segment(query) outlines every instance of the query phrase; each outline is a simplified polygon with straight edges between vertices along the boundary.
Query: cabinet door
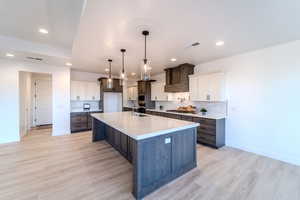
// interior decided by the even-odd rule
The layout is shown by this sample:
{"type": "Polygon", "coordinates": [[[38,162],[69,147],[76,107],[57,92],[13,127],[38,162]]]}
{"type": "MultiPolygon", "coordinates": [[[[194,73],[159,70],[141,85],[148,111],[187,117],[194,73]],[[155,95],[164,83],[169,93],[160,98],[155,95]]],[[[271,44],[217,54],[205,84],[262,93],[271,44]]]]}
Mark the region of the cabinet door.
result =
{"type": "Polygon", "coordinates": [[[96,101],[99,101],[100,99],[100,83],[99,82],[95,82],[94,84],[93,91],[95,98],[96,101]]]}
{"type": "Polygon", "coordinates": [[[156,83],[152,83],[151,86],[151,100],[153,101],[157,101],[158,99],[158,89],[159,91],[158,84],[156,83]]]}
{"type": "Polygon", "coordinates": [[[71,81],[71,88],[70,86],[71,90],[70,92],[71,100],[75,101],[76,99],[77,101],[77,92],[78,82],[76,81],[71,81]]]}
{"type": "Polygon", "coordinates": [[[210,96],[208,90],[209,92],[209,75],[202,75],[198,77],[198,98],[196,98],[200,101],[210,101],[210,96]]]}
{"type": "Polygon", "coordinates": [[[190,77],[189,80],[189,86],[190,100],[193,101],[198,101],[199,99],[198,84],[198,77],[190,77]]]}
{"type": "Polygon", "coordinates": [[[127,158],[128,144],[128,136],[122,133],[121,134],[121,142],[120,149],[120,153],[127,158]]]}
{"type": "Polygon", "coordinates": [[[71,100],[85,100],[85,84],[86,86],[85,82],[77,81],[71,81],[71,100]]]}
{"type": "Polygon", "coordinates": [[[132,153],[133,155],[134,147],[134,140],[132,138],[128,137],[127,144],[127,160],[128,158],[129,162],[132,162],[133,157],[132,153]]]}
{"type": "Polygon", "coordinates": [[[86,91],[86,95],[85,100],[95,100],[94,91],[95,90],[94,83],[90,82],[87,82],[86,85],[86,89],[85,87],[86,91]]]}
{"type": "Polygon", "coordinates": [[[163,101],[167,101],[168,99],[168,93],[164,92],[164,83],[158,83],[157,90],[158,100],[163,101]]]}
{"type": "Polygon", "coordinates": [[[217,73],[209,75],[208,82],[208,90],[209,100],[212,101],[225,101],[225,75],[222,73],[217,73]]]}
{"type": "Polygon", "coordinates": [[[100,100],[100,88],[98,83],[96,82],[87,82],[86,85],[86,99],[84,100],[93,100],[95,101],[100,100]]]}
{"type": "Polygon", "coordinates": [[[128,100],[133,100],[133,93],[132,95],[133,91],[133,89],[134,88],[131,87],[127,88],[127,96],[128,100]]]}
{"type": "Polygon", "coordinates": [[[114,146],[120,153],[121,149],[121,133],[118,131],[114,129],[113,128],[114,142],[114,146]]]}
{"type": "Polygon", "coordinates": [[[138,97],[138,93],[137,86],[133,86],[132,89],[132,98],[133,100],[137,100],[138,97]]]}
{"type": "Polygon", "coordinates": [[[168,93],[164,92],[164,83],[152,83],[151,86],[151,100],[154,101],[167,101],[168,99],[168,93]]]}
{"type": "Polygon", "coordinates": [[[113,129],[111,127],[107,126],[106,126],[107,140],[107,142],[113,146],[114,146],[114,138],[113,135],[114,137],[113,133],[113,129]]]}

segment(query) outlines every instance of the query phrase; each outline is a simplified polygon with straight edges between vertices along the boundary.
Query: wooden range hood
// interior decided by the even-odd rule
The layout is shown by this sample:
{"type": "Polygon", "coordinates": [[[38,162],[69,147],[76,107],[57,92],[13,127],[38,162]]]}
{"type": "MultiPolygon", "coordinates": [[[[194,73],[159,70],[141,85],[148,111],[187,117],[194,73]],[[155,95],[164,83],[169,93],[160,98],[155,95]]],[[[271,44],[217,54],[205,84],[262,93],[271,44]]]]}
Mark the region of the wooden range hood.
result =
{"type": "Polygon", "coordinates": [[[194,69],[195,65],[185,63],[176,67],[170,68],[165,69],[166,75],[166,79],[165,92],[173,93],[180,92],[189,92],[189,75],[195,74],[194,73],[194,69]]]}

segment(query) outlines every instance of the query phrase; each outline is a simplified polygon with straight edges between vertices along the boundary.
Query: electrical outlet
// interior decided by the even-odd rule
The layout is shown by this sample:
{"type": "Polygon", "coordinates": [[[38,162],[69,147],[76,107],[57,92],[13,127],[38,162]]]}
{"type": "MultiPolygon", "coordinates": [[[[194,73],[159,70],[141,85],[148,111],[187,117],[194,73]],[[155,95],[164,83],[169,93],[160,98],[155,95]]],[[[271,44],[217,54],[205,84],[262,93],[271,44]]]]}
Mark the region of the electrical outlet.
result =
{"type": "Polygon", "coordinates": [[[165,144],[167,144],[171,143],[171,138],[165,138],[165,144]]]}

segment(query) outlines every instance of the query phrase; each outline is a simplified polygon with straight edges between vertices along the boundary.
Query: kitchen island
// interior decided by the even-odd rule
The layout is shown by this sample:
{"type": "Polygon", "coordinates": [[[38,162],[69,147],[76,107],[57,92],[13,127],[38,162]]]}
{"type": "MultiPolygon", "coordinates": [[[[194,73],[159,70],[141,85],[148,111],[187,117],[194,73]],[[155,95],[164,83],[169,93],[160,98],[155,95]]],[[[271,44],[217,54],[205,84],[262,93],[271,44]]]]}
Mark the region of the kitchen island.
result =
{"type": "Polygon", "coordinates": [[[102,113],[92,114],[93,120],[93,142],[105,140],[123,155],[133,166],[133,194],[136,199],[140,199],[162,186],[196,167],[197,163],[196,149],[197,131],[198,123],[142,114],[138,114],[131,112],[118,112],[114,113],[102,113]]]}

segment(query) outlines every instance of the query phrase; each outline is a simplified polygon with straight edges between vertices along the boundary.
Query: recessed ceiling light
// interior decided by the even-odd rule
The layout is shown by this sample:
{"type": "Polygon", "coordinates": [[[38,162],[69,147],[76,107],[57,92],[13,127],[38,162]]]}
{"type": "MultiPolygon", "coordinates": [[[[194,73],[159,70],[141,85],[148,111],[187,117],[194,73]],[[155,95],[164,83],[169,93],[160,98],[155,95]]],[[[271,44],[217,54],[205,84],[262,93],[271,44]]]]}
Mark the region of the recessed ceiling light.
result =
{"type": "Polygon", "coordinates": [[[107,72],[109,72],[109,69],[107,68],[104,70],[107,72]]]}
{"type": "Polygon", "coordinates": [[[72,63],[68,62],[64,64],[67,66],[72,66],[72,63]]]}
{"type": "Polygon", "coordinates": [[[224,41],[217,41],[216,44],[216,46],[223,46],[224,45],[224,41]]]}
{"type": "Polygon", "coordinates": [[[48,34],[48,30],[44,29],[45,28],[41,28],[40,27],[39,32],[43,34],[48,34]]]}
{"type": "Polygon", "coordinates": [[[14,55],[10,53],[6,53],[6,57],[14,57],[14,55]]]}
{"type": "Polygon", "coordinates": [[[134,76],[137,74],[133,72],[132,71],[131,75],[134,76]]]}
{"type": "Polygon", "coordinates": [[[174,62],[178,59],[174,58],[169,59],[173,62],[174,62]]]}

